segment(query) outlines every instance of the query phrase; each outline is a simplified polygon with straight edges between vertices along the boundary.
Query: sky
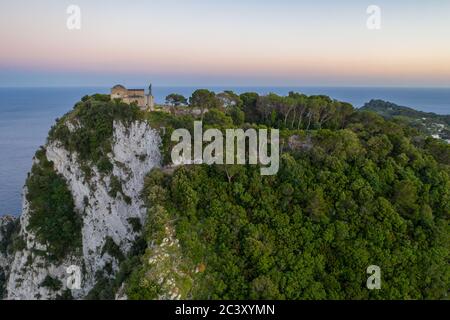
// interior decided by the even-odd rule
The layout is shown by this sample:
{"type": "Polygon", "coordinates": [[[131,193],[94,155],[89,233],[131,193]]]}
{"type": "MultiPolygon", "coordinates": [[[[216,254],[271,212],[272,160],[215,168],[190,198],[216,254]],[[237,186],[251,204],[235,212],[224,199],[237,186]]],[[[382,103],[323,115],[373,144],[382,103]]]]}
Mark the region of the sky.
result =
{"type": "Polygon", "coordinates": [[[152,82],[158,86],[196,86],[200,85],[267,86],[450,86],[450,1],[438,0],[399,0],[395,1],[375,0],[368,1],[360,0],[325,1],[263,0],[102,0],[0,0],[0,86],[109,86],[116,83],[136,86],[152,82]],[[381,11],[380,30],[368,30],[367,21],[370,15],[366,11],[369,5],[377,5],[381,11]],[[80,7],[81,29],[69,30],[67,25],[69,4],[80,7]]]}

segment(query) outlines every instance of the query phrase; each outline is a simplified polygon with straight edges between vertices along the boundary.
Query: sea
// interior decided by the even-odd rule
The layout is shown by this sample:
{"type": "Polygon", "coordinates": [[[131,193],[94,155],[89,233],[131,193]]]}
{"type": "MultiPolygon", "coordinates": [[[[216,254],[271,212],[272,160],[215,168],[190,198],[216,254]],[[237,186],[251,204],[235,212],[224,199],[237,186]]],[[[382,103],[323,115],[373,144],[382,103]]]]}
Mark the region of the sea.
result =
{"type": "MultiPolygon", "coordinates": [[[[26,177],[31,168],[32,157],[39,146],[45,144],[48,131],[57,119],[72,109],[74,105],[83,95],[98,93],[108,93],[110,88],[102,87],[55,87],[47,88],[0,88],[0,215],[17,215],[21,214],[22,190],[26,177]]],[[[372,99],[381,99],[418,110],[440,114],[450,114],[450,88],[403,88],[361,87],[204,87],[219,93],[224,90],[232,90],[237,93],[250,92],[256,92],[260,94],[275,93],[284,95],[291,91],[301,92],[308,95],[319,94],[328,95],[338,100],[348,102],[359,108],[372,99]]],[[[157,103],[162,103],[167,95],[171,93],[178,93],[188,97],[198,87],[153,87],[153,94],[157,103]]]]}

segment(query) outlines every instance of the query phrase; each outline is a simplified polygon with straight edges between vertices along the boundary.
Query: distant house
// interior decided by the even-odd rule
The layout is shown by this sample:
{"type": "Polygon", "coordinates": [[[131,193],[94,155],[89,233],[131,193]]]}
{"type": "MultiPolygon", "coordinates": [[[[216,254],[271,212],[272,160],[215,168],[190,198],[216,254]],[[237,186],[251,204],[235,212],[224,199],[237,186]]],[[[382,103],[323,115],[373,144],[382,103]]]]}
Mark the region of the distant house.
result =
{"type": "Polygon", "coordinates": [[[143,110],[154,110],[154,98],[152,94],[152,86],[150,83],[149,89],[149,93],[145,95],[145,89],[128,89],[121,85],[115,85],[111,90],[111,100],[119,99],[125,103],[131,104],[132,103],[136,103],[138,107],[139,107],[143,110]]]}

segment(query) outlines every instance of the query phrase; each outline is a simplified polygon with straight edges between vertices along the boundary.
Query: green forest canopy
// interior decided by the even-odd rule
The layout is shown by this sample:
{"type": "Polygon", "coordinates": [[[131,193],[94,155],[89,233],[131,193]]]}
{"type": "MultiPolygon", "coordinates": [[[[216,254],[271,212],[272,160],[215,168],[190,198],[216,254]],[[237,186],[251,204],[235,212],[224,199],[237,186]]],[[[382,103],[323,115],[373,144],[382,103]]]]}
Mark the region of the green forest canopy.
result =
{"type": "MultiPolygon", "coordinates": [[[[323,96],[308,97],[294,92],[283,98],[273,94],[261,97],[254,93],[244,93],[234,107],[243,112],[246,123],[281,128],[285,143],[280,171],[276,176],[262,177],[254,166],[198,166],[180,167],[172,175],[155,169],[146,180],[145,191],[149,213],[145,237],[149,244],[166,237],[165,226],[173,227],[182,251],[182,270],[192,281],[181,280],[176,284],[182,288],[183,298],[212,299],[447,299],[450,286],[450,232],[449,228],[450,208],[449,146],[434,139],[426,137],[406,125],[386,120],[371,112],[358,112],[349,105],[323,96]],[[380,265],[382,274],[382,289],[370,291],[366,287],[368,265],[380,265]],[[298,143],[289,145],[289,136],[298,143]]],[[[144,279],[151,271],[147,261],[153,247],[149,247],[140,265],[136,266],[126,286],[131,299],[150,299],[162,294],[162,288],[153,279],[144,279]]],[[[209,125],[221,126],[225,117],[230,117],[231,109],[219,107],[215,108],[223,115],[218,122],[211,121],[209,125]]]]}

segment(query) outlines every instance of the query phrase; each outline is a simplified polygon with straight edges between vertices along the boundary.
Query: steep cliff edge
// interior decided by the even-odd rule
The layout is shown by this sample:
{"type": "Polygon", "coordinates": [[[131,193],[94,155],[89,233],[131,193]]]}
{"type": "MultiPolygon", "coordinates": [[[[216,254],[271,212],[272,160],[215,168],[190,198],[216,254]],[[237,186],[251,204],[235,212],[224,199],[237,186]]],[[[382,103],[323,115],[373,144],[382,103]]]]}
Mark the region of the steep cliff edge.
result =
{"type": "Polygon", "coordinates": [[[22,243],[14,254],[8,275],[6,290],[8,299],[29,299],[84,298],[101,277],[113,277],[117,271],[120,260],[131,248],[136,237],[140,232],[139,227],[145,223],[146,211],[140,196],[146,174],[153,168],[161,166],[160,141],[159,132],[134,114],[122,116],[120,108],[130,109],[130,106],[104,101],[100,103],[91,98],[86,98],[73,111],[62,118],[52,130],[48,142],[33,160],[33,167],[24,189],[23,210],[20,220],[20,236],[22,243]],[[70,268],[80,270],[81,286],[70,291],[74,283],[69,282],[70,268]],[[63,247],[54,246],[48,230],[53,230],[55,239],[60,236],[67,244],[63,247]],[[66,188],[70,197],[64,200],[58,199],[66,188]],[[58,211],[66,205],[68,214],[58,211]],[[98,158],[91,157],[93,149],[97,152],[98,158]],[[57,208],[51,206],[56,201],[61,201],[57,208]],[[74,221],[70,216],[71,212],[78,216],[74,221]],[[69,230],[73,239],[63,234],[69,230]],[[61,185],[55,190],[56,180],[61,185]],[[103,130],[103,136],[97,136],[103,130]],[[80,141],[75,141],[76,137],[80,137],[80,141]],[[35,189],[30,193],[29,187],[35,189]]]}

